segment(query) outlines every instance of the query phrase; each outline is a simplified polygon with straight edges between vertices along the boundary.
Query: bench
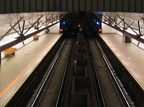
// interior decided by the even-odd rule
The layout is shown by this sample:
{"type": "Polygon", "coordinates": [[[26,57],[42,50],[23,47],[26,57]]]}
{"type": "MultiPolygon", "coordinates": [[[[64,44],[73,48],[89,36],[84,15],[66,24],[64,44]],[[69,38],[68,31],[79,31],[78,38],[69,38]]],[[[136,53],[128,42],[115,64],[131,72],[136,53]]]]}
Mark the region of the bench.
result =
{"type": "Polygon", "coordinates": [[[33,38],[34,40],[38,40],[39,39],[39,35],[34,35],[33,38]]]}
{"type": "Polygon", "coordinates": [[[15,55],[15,51],[18,49],[15,48],[9,48],[4,51],[5,56],[15,55]]]}

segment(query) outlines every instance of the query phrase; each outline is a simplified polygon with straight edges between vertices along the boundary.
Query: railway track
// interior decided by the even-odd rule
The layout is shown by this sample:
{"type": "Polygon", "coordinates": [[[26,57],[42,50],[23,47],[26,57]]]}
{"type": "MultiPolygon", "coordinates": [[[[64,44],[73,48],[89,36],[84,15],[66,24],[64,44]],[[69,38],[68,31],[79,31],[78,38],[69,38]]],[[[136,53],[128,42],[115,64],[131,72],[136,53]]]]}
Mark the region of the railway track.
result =
{"type": "MultiPolygon", "coordinates": [[[[118,92],[115,92],[115,86],[113,90],[112,89],[114,83],[110,83],[113,85],[111,87],[108,83],[108,81],[111,82],[113,81],[110,76],[110,74],[103,74],[105,69],[108,69],[103,61],[99,51],[96,46],[95,40],[92,38],[87,37],[87,38],[82,34],[74,35],[74,33],[69,33],[69,36],[62,44],[54,59],[47,70],[43,79],[33,95],[33,96],[27,105],[27,107],[44,107],[48,105],[50,107],[94,107],[99,106],[97,107],[105,106],[103,107],[109,106],[114,107],[111,105],[116,105],[120,107],[124,105],[125,105],[122,100],[124,98],[118,98],[122,95],[118,95],[118,92]],[[108,89],[109,87],[109,91],[107,91],[108,89]],[[113,97],[112,99],[112,95],[114,95],[113,97]]],[[[22,106],[23,104],[24,103],[19,104],[22,106]]]]}
{"type": "Polygon", "coordinates": [[[50,107],[101,107],[101,106],[105,107],[109,106],[111,107],[115,107],[116,104],[118,106],[116,107],[128,106],[116,85],[107,67],[100,54],[98,47],[97,47],[94,39],[89,38],[85,38],[82,34],[78,34],[76,39],[72,38],[68,40],[64,47],[59,59],[58,60],[56,66],[52,69],[54,69],[51,79],[46,83],[46,87],[41,90],[44,90],[37,100],[38,101],[29,101],[34,103],[27,105],[32,107],[34,106],[37,107],[44,107],[48,105],[50,107]]]}
{"type": "Polygon", "coordinates": [[[129,101],[128,103],[127,99],[124,99],[125,96],[120,95],[122,94],[117,87],[116,83],[114,82],[113,78],[109,72],[109,70],[106,65],[101,56],[97,46],[96,45],[94,38],[92,39],[88,37],[88,43],[86,39],[83,35],[81,35],[77,37],[76,42],[74,58],[72,62],[73,62],[71,70],[68,72],[71,72],[71,75],[67,81],[69,81],[66,86],[67,86],[65,90],[66,91],[64,95],[62,92],[63,97],[60,98],[62,99],[57,106],[60,107],[94,107],[98,106],[108,107],[106,106],[115,107],[116,104],[118,106],[116,107],[129,106],[130,106],[129,101]],[[91,52],[91,53],[88,52],[92,51],[91,52]],[[89,43],[89,48],[88,46],[89,43]]]}
{"type": "Polygon", "coordinates": [[[131,105],[136,105],[134,106],[139,107],[143,106],[144,102],[143,100],[144,98],[143,90],[142,89],[139,85],[134,79],[131,75],[121,63],[113,53],[110,49],[110,48],[107,47],[103,40],[99,37],[97,39],[101,45],[102,49],[103,49],[105,54],[113,67],[113,71],[116,76],[116,79],[117,77],[120,82],[121,86],[121,87],[125,87],[121,89],[123,89],[124,92],[125,90],[125,94],[130,95],[128,96],[131,97],[126,99],[130,99],[132,100],[131,104],[132,103],[131,105]]]}
{"type": "Polygon", "coordinates": [[[134,106],[130,99],[129,98],[122,89],[124,87],[121,87],[121,83],[118,82],[117,77],[114,73],[114,72],[113,68],[105,55],[105,54],[101,48],[101,47],[95,38],[91,37],[93,38],[89,39],[89,44],[91,48],[91,55],[93,59],[91,60],[93,61],[95,74],[100,88],[100,92],[103,99],[104,105],[102,106],[108,107],[106,106],[115,107],[115,104],[118,107],[132,107],[134,106]]]}

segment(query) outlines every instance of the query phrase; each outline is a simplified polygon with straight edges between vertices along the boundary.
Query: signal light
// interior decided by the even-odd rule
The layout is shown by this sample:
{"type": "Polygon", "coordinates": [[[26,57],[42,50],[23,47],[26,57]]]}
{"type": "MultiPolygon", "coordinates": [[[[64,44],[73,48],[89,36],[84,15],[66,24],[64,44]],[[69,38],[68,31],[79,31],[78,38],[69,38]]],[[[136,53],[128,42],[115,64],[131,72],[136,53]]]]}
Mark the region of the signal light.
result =
{"type": "Polygon", "coordinates": [[[97,30],[100,32],[102,32],[102,29],[97,30]]]}
{"type": "Polygon", "coordinates": [[[58,30],[61,32],[64,30],[62,29],[58,30]]]}
{"type": "Polygon", "coordinates": [[[80,23],[79,25],[78,23],[78,27],[81,27],[80,23]]]}

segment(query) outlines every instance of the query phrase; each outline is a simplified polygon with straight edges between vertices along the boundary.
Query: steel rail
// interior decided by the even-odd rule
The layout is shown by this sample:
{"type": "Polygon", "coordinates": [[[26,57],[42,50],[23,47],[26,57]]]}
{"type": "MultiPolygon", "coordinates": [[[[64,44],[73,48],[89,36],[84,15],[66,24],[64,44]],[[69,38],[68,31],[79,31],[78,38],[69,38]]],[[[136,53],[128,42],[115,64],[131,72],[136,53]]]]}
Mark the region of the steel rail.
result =
{"type": "Polygon", "coordinates": [[[99,41],[95,40],[96,43],[99,48],[99,49],[104,60],[112,76],[115,81],[116,84],[118,88],[121,93],[122,97],[123,95],[124,100],[128,107],[131,107],[131,105],[127,98],[125,94],[121,88],[121,86],[119,84],[118,79],[117,81],[116,77],[114,73],[115,71],[110,63],[107,58],[105,54],[102,49],[102,48],[98,42],[99,41]]]}
{"type": "Polygon", "coordinates": [[[60,89],[56,103],[55,107],[58,107],[59,105],[60,100],[63,88],[65,79],[66,79],[66,76],[68,69],[71,58],[74,44],[74,42],[73,40],[72,47],[70,53],[70,55],[68,56],[70,56],[67,62],[64,75],[62,79],[61,86],[60,84],[60,89]]]}
{"type": "Polygon", "coordinates": [[[64,39],[64,41],[61,46],[59,50],[54,59],[55,60],[51,62],[53,63],[50,65],[49,71],[46,76],[46,77],[43,82],[36,96],[35,97],[35,98],[32,102],[31,106],[29,107],[34,107],[41,93],[45,86],[47,81],[48,81],[49,78],[52,73],[52,71],[58,60],[60,56],[63,49],[64,45],[66,41],[64,39]]]}
{"type": "Polygon", "coordinates": [[[102,87],[100,83],[100,79],[99,79],[97,71],[96,73],[97,70],[95,64],[95,63],[92,53],[90,49],[90,48],[89,46],[89,50],[92,62],[93,67],[95,72],[94,71],[95,75],[98,85],[101,97],[103,105],[103,107],[106,107],[106,102],[105,101],[103,92],[101,87],[102,87]]]}

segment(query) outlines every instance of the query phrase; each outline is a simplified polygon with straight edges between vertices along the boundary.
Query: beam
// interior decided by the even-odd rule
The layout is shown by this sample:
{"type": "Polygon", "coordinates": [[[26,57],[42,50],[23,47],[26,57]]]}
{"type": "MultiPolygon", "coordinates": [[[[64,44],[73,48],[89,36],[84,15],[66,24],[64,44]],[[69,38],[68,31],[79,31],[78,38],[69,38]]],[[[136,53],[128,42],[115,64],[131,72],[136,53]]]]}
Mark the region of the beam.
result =
{"type": "MultiPolygon", "coordinates": [[[[140,38],[140,36],[136,35],[134,35],[125,31],[120,29],[120,28],[116,26],[112,26],[111,24],[105,23],[105,21],[102,21],[103,23],[121,32],[127,36],[128,36],[142,43],[144,43],[144,39],[140,38]]],[[[94,14],[98,17],[100,16],[98,14],[94,14]]],[[[131,26],[130,28],[132,28],[131,26]]],[[[120,16],[120,18],[121,18],[121,17],[120,16]]],[[[132,24],[131,23],[131,25],[132,25],[132,24]]]]}
{"type": "Polygon", "coordinates": [[[117,16],[124,22],[124,26],[125,24],[137,35],[139,35],[129,24],[125,22],[123,18],[121,18],[118,14],[117,16]]]}
{"type": "Polygon", "coordinates": [[[60,22],[57,22],[53,24],[44,28],[32,33],[28,35],[23,37],[24,38],[19,38],[16,40],[4,45],[0,47],[0,52],[4,51],[4,50],[13,46],[25,40],[38,33],[56,24],[60,22]]]}
{"type": "Polygon", "coordinates": [[[0,40],[2,40],[6,35],[7,37],[7,33],[8,35],[10,31],[14,29],[13,28],[25,17],[21,17],[14,25],[9,25],[12,26],[3,36],[1,36],[0,40]]]}
{"type": "Polygon", "coordinates": [[[125,31],[120,29],[119,27],[115,26],[113,26],[104,22],[102,22],[109,26],[121,32],[127,36],[128,36],[142,43],[144,43],[144,39],[143,39],[136,35],[133,35],[125,31]]]}
{"type": "Polygon", "coordinates": [[[142,36],[140,24],[139,20],[138,22],[138,26],[139,36],[142,36]]]}
{"type": "Polygon", "coordinates": [[[42,15],[31,25],[32,26],[28,28],[26,32],[24,32],[24,36],[36,23],[44,16],[42,15]]]}

